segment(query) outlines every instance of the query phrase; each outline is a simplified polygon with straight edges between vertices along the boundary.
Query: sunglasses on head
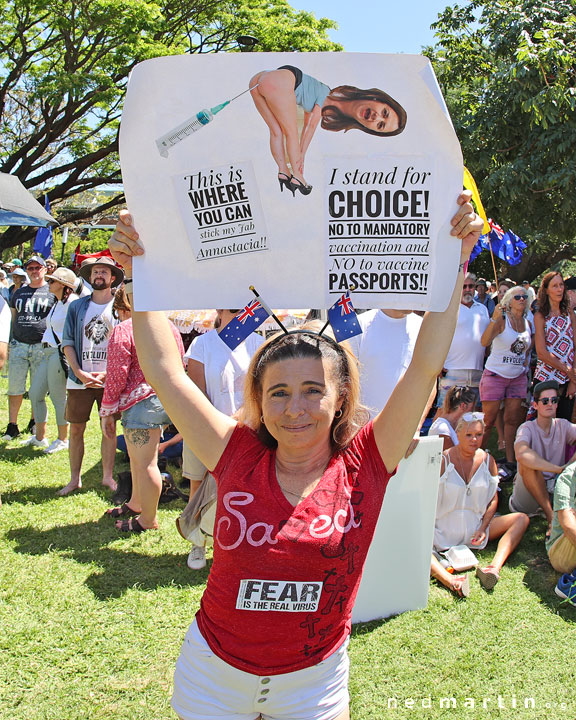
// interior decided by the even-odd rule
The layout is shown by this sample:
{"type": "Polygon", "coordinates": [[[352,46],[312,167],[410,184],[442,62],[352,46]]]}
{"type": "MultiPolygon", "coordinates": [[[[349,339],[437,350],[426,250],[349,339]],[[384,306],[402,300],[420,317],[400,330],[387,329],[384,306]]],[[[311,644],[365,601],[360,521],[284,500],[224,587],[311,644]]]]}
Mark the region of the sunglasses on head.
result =
{"type": "Polygon", "coordinates": [[[555,397],[548,398],[548,397],[540,399],[536,402],[539,402],[544,405],[548,405],[549,403],[553,405],[557,405],[559,401],[559,399],[556,395],[555,397]]]}
{"type": "Polygon", "coordinates": [[[463,413],[462,418],[465,422],[469,422],[484,421],[484,413],[480,412],[468,412],[464,414],[463,413]]]}

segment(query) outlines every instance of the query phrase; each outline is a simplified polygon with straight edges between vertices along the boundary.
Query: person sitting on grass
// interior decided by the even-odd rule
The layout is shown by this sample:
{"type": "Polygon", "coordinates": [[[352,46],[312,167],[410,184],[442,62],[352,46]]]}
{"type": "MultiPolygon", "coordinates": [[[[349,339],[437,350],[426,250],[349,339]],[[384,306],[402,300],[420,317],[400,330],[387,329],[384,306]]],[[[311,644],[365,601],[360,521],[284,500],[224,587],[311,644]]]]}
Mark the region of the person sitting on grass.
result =
{"type": "Polygon", "coordinates": [[[460,386],[453,386],[447,392],[442,406],[436,418],[430,427],[428,432],[428,436],[440,436],[443,440],[443,450],[447,450],[452,447],[458,444],[458,440],[455,429],[462,415],[473,410],[476,403],[476,393],[469,388],[460,386]]]}
{"type": "MultiPolygon", "coordinates": [[[[506,560],[519,543],[529,524],[529,519],[524,513],[513,513],[503,516],[495,516],[498,503],[498,470],[494,458],[481,448],[485,428],[483,414],[474,412],[463,414],[456,427],[458,444],[444,453],[437,505],[434,538],[434,549],[437,554],[457,545],[466,545],[476,551],[486,547],[489,539],[499,539],[497,550],[490,564],[476,569],[476,575],[484,589],[492,590],[500,578],[500,571],[506,560]]],[[[433,554],[431,568],[432,577],[460,596],[467,596],[469,592],[469,576],[454,576],[443,567],[437,557],[433,554]]]]}
{"type": "Polygon", "coordinates": [[[559,383],[552,379],[536,384],[533,391],[533,406],[537,413],[536,419],[522,424],[518,429],[514,446],[518,467],[512,494],[509,501],[510,511],[518,511],[533,516],[543,512],[548,522],[546,540],[550,539],[553,516],[553,512],[550,497],[554,492],[557,477],[567,465],[565,461],[567,444],[572,445],[576,443],[576,425],[565,419],[556,417],[559,398],[559,383]]]}
{"type": "Polygon", "coordinates": [[[553,507],[553,521],[550,536],[546,542],[546,548],[551,565],[557,572],[572,574],[576,568],[576,461],[572,461],[557,478],[554,492],[553,507]]]}

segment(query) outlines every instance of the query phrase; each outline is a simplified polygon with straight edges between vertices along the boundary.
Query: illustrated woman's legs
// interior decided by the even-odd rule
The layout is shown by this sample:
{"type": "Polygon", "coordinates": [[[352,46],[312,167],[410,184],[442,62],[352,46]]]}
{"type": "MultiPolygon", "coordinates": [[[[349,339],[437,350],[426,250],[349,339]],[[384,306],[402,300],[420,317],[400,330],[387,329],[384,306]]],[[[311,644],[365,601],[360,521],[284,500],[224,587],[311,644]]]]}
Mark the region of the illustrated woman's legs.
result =
{"type": "MultiPolygon", "coordinates": [[[[259,79],[259,86],[253,92],[253,98],[256,91],[264,101],[269,112],[280,127],[286,144],[286,149],[290,162],[292,175],[306,185],[306,182],[300,170],[302,163],[302,156],[298,132],[296,99],[294,92],[294,75],[288,70],[277,70],[268,72],[255,77],[259,79]]],[[[257,103],[258,108],[269,127],[272,135],[272,127],[257,103]]],[[[280,166],[275,156],[276,163],[280,166]]]]}
{"type": "MultiPolygon", "coordinates": [[[[269,128],[270,138],[270,147],[271,153],[278,167],[278,172],[290,176],[291,172],[286,161],[286,157],[284,141],[284,136],[282,128],[269,107],[265,98],[259,93],[259,86],[250,92],[254,102],[258,111],[261,115],[269,128]]],[[[260,73],[251,79],[250,84],[251,87],[258,82],[265,73],[260,73]]]]}

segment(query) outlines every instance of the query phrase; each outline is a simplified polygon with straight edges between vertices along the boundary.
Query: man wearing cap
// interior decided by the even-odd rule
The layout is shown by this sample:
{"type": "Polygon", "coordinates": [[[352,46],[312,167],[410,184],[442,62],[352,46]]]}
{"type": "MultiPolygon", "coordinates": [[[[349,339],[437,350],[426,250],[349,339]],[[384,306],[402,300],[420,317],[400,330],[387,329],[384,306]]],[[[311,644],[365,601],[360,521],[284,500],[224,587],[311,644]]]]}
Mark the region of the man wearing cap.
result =
{"type": "MultiPolygon", "coordinates": [[[[12,339],[10,345],[9,382],[8,386],[9,406],[9,422],[3,440],[8,441],[19,435],[18,416],[26,386],[26,380],[29,371],[32,381],[43,356],[41,341],[46,327],[46,318],[56,300],[50,292],[44,277],[46,270],[44,258],[33,255],[26,263],[25,268],[30,280],[28,285],[24,285],[14,291],[10,303],[12,310],[12,339]]],[[[32,429],[33,419],[28,428],[32,429]]]]}
{"type": "MultiPolygon", "coordinates": [[[[63,332],[62,347],[69,364],[67,388],[66,420],[70,423],[69,448],[71,480],[58,494],[66,495],[82,487],[81,469],[84,452],[84,432],[95,401],[100,409],[104,390],[108,342],[113,328],[117,323],[111,313],[113,298],[112,289],[122,282],[124,275],[110,257],[87,258],[82,264],[78,274],[92,285],[92,293],[75,301],[69,308],[63,332]]],[[[102,435],[101,447],[102,459],[102,484],[115,491],[116,485],[112,475],[116,448],[116,439],[110,440],[102,435]]]]}
{"type": "Polygon", "coordinates": [[[536,419],[522,424],[518,429],[514,446],[518,469],[514,482],[513,491],[509,501],[509,507],[512,512],[523,512],[530,516],[538,514],[540,510],[544,513],[548,522],[548,531],[545,539],[549,540],[553,517],[553,513],[550,495],[554,493],[556,478],[565,468],[565,447],[576,443],[576,425],[567,420],[556,417],[559,386],[555,380],[549,380],[536,384],[533,393],[533,406],[537,413],[536,419]]]}
{"type": "Polygon", "coordinates": [[[495,308],[495,303],[488,293],[488,284],[486,280],[482,278],[477,278],[476,283],[474,301],[479,303],[485,306],[491,318],[495,308]]]}

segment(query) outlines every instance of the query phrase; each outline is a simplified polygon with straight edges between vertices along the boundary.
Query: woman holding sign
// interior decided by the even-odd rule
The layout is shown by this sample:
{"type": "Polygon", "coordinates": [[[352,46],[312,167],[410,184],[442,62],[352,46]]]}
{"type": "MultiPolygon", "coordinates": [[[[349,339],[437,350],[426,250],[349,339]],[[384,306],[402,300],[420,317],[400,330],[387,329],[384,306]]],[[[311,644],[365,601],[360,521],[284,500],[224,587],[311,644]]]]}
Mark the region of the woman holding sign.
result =
{"type": "MultiPolygon", "coordinates": [[[[203,720],[226,717],[247,720],[263,717],[287,720],[348,720],[348,642],[351,626],[351,612],[388,481],[407,448],[449,348],[459,308],[464,268],[483,227],[468,201],[470,193],[462,193],[452,223],[452,235],[463,239],[461,263],[449,308],[443,313],[430,313],[424,318],[411,364],[384,408],[371,423],[360,406],[358,371],[350,351],[327,336],[303,329],[273,337],[255,353],[247,377],[242,418],[238,421],[216,410],[181,368],[180,355],[163,312],[134,312],[134,335],[142,369],[190,447],[217,479],[218,489],[213,564],[201,606],[187,634],[176,669],[172,705],[182,720],[203,720]]],[[[109,244],[112,254],[129,274],[133,256],[144,253],[129,215],[124,213],[109,244]]]]}
{"type": "Polygon", "coordinates": [[[364,90],[345,85],[332,89],[294,66],[286,65],[275,70],[259,72],[250,81],[251,94],[256,107],[269,128],[271,153],[278,167],[278,179],[281,191],[285,187],[295,195],[296,190],[307,196],[313,187],[307,183],[303,176],[305,155],[319,122],[324,129],[334,131],[357,129],[380,137],[397,135],[404,129],[406,122],[406,112],[399,103],[383,91],[375,88],[364,90]],[[297,107],[304,109],[304,127],[300,138],[298,132],[297,107]],[[287,154],[290,165],[286,161],[287,154]]]}

